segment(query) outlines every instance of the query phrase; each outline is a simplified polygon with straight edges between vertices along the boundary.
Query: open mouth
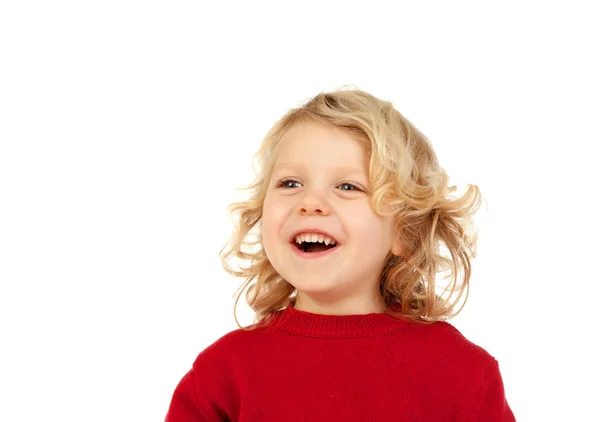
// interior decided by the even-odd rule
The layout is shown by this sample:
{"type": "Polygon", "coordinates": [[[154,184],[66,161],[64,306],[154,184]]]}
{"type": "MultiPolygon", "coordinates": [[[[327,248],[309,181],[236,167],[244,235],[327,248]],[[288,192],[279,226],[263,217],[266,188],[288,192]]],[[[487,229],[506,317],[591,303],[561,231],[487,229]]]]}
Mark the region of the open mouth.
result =
{"type": "Polygon", "coordinates": [[[331,249],[337,247],[337,243],[335,244],[331,244],[327,245],[321,242],[303,242],[299,244],[297,242],[293,242],[295,247],[299,250],[303,252],[309,253],[320,252],[331,249]]]}
{"type": "Polygon", "coordinates": [[[340,245],[333,236],[321,230],[310,229],[303,231],[298,231],[291,236],[290,242],[295,249],[295,252],[301,256],[305,257],[319,257],[327,255],[334,249],[340,245]]]}

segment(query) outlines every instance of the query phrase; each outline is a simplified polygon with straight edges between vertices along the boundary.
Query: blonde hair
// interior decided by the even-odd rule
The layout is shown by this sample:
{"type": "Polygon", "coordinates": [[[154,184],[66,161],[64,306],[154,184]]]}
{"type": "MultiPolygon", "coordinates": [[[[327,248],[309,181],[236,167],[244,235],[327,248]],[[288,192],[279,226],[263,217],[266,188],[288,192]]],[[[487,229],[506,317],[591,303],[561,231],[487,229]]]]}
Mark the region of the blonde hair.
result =
{"type": "Polygon", "coordinates": [[[423,323],[429,323],[454,317],[462,310],[468,297],[471,272],[471,258],[476,256],[477,233],[473,230],[472,217],[481,205],[482,198],[478,187],[470,184],[464,195],[456,199],[450,196],[457,186],[448,186],[448,175],[440,166],[433,148],[428,139],[389,103],[361,90],[343,88],[327,93],[321,92],[299,107],[291,109],[268,131],[253,159],[253,167],[256,178],[251,184],[241,190],[251,191],[249,199],[233,203],[228,207],[234,226],[233,235],[219,253],[223,267],[229,274],[247,279],[238,290],[233,316],[241,329],[251,330],[270,321],[272,315],[296,301],[296,289],[276,272],[261,246],[260,226],[266,192],[276,157],[277,148],[284,134],[296,123],[307,122],[334,126],[344,130],[365,145],[369,154],[369,190],[372,194],[370,199],[373,210],[380,215],[393,215],[404,249],[403,257],[388,254],[379,279],[380,300],[390,315],[423,323]],[[247,304],[255,311],[255,325],[245,328],[240,326],[235,311],[242,291],[255,280],[246,293],[247,304]],[[436,273],[451,270],[452,281],[440,295],[436,291],[436,273]],[[236,270],[227,262],[232,256],[250,265],[236,270]],[[445,244],[451,257],[441,256],[440,242],[445,244]],[[458,310],[454,311],[463,294],[465,300],[458,310]],[[250,240],[252,229],[256,238],[250,240]]]}

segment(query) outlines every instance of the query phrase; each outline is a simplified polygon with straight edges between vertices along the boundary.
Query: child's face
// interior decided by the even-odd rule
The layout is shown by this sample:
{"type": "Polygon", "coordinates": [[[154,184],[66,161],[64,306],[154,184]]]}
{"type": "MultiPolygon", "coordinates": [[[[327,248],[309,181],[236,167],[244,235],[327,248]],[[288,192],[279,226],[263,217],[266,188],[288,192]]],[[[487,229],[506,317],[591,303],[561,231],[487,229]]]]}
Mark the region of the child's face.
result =
{"type": "Polygon", "coordinates": [[[378,312],[382,309],[374,309],[378,280],[387,254],[390,250],[398,256],[401,252],[392,217],[381,217],[374,212],[369,203],[368,182],[368,154],[364,147],[341,129],[308,123],[302,123],[291,128],[283,138],[266,195],[261,226],[263,246],[268,258],[277,272],[298,290],[298,302],[306,304],[304,308],[318,311],[330,306],[350,312],[378,312]],[[337,246],[321,256],[304,256],[296,247],[292,235],[306,229],[317,229],[328,233],[336,240],[337,246]],[[283,179],[288,179],[282,186],[277,186],[283,179]]]}

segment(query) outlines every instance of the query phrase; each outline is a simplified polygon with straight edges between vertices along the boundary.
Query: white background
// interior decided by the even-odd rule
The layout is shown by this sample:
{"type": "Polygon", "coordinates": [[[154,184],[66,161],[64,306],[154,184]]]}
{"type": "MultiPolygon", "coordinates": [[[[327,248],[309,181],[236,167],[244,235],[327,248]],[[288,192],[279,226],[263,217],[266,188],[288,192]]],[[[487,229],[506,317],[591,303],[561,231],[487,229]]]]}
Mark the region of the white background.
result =
{"type": "MultiPolygon", "coordinates": [[[[519,421],[598,421],[598,359],[596,311],[598,304],[598,186],[597,167],[599,98],[598,15],[589,2],[413,2],[276,2],[123,1],[2,2],[0,14],[0,421],[162,421],[175,387],[200,351],[236,326],[233,316],[234,293],[241,282],[222,271],[217,253],[231,234],[226,206],[251,179],[251,156],[272,124],[289,109],[317,94],[349,83],[389,101],[431,139],[443,167],[456,185],[478,184],[487,202],[481,217],[480,240],[467,307],[453,323],[471,340],[499,359],[509,403],[519,421]]],[[[242,299],[237,314],[242,325],[252,324],[252,314],[242,299]]]]}

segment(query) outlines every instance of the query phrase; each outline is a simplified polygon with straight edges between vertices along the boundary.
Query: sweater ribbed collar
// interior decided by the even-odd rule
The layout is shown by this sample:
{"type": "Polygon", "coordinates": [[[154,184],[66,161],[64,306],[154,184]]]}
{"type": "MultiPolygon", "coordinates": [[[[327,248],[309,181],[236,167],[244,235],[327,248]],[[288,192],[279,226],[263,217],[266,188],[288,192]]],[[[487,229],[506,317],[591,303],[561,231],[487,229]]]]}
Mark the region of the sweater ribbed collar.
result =
{"type": "Polygon", "coordinates": [[[385,333],[399,328],[406,325],[408,322],[385,313],[376,313],[345,315],[327,315],[308,312],[296,309],[290,304],[276,315],[274,322],[274,326],[281,330],[289,333],[308,337],[327,338],[351,338],[366,337],[385,333]]]}

